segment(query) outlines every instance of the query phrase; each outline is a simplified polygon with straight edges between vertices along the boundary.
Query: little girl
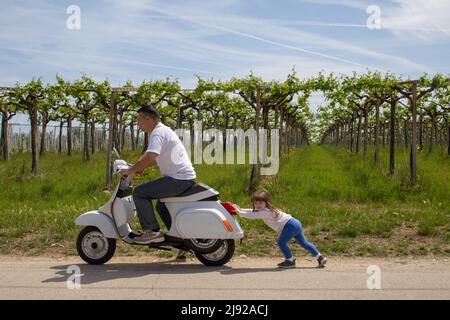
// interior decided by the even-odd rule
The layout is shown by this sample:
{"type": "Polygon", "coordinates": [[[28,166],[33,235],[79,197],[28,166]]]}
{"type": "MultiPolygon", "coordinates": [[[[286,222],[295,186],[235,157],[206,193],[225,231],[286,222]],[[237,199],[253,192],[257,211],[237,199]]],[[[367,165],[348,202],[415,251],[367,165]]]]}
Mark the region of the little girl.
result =
{"type": "Polygon", "coordinates": [[[283,268],[294,268],[296,259],[293,256],[287,244],[289,240],[293,237],[298,241],[300,245],[311,253],[317,260],[320,267],[324,267],[328,259],[322,255],[313,244],[308,242],[303,233],[301,222],[294,218],[289,214],[282,212],[280,209],[273,207],[271,197],[267,190],[261,189],[255,192],[252,197],[253,209],[242,209],[236,205],[236,213],[243,217],[253,219],[262,219],[266,224],[280,235],[277,242],[286,260],[278,264],[278,267],[283,268]]]}

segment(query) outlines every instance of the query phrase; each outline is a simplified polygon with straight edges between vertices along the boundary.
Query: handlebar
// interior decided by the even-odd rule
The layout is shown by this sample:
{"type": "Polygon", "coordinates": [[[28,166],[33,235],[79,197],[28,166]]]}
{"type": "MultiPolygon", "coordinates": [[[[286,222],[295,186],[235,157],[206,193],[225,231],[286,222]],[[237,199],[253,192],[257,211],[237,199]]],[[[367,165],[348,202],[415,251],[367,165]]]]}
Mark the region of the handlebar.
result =
{"type": "Polygon", "coordinates": [[[113,174],[115,175],[119,173],[121,170],[125,170],[130,168],[131,166],[132,168],[132,164],[129,163],[123,160],[115,160],[114,163],[114,170],[113,174]]]}
{"type": "MultiPolygon", "coordinates": [[[[115,160],[114,163],[114,170],[113,175],[118,175],[118,174],[121,170],[125,170],[130,168],[133,165],[123,160],[115,160]]],[[[131,184],[131,180],[133,179],[133,175],[127,175],[129,176],[124,176],[120,177],[120,189],[124,190],[125,189],[131,184]]]]}

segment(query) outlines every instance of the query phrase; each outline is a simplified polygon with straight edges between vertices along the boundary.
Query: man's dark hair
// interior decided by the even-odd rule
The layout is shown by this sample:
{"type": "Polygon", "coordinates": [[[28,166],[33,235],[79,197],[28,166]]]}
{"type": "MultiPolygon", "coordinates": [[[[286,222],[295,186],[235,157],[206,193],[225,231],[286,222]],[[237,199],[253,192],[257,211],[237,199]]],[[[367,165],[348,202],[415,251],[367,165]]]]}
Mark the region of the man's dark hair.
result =
{"type": "Polygon", "coordinates": [[[136,111],[139,113],[141,113],[151,117],[155,119],[160,120],[160,116],[159,112],[155,106],[150,104],[144,104],[136,111]]]}

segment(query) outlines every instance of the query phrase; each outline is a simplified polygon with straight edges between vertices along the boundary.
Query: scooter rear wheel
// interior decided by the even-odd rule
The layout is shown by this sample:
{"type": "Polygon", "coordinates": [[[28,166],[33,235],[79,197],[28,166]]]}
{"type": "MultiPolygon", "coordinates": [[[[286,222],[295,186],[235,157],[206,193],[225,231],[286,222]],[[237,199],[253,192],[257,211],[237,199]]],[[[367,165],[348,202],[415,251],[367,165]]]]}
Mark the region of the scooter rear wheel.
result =
{"type": "Polygon", "coordinates": [[[80,257],[87,263],[96,265],[103,264],[110,260],[114,254],[116,249],[116,239],[106,238],[104,234],[96,227],[92,226],[87,226],[81,230],[77,238],[77,251],[80,257]]]}
{"type": "Polygon", "coordinates": [[[227,263],[232,257],[234,253],[235,249],[235,241],[232,239],[223,240],[222,245],[215,251],[211,253],[204,254],[193,251],[200,262],[207,266],[221,266],[227,263]]]}
{"type": "Polygon", "coordinates": [[[224,240],[216,239],[188,239],[187,241],[186,239],[186,244],[192,251],[204,254],[212,253],[218,250],[223,244],[224,240]]]}

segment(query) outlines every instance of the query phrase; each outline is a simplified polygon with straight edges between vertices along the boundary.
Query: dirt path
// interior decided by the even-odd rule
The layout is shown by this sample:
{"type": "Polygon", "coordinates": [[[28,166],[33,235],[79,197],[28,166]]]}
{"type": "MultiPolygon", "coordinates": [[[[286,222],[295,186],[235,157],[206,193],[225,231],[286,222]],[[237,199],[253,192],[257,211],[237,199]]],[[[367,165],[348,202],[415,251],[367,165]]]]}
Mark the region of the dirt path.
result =
{"type": "MultiPolygon", "coordinates": [[[[346,258],[332,257],[325,269],[318,269],[313,259],[304,259],[297,262],[297,269],[279,270],[274,268],[278,260],[273,258],[255,258],[237,257],[225,266],[216,268],[206,267],[192,259],[183,263],[151,256],[113,258],[110,262],[102,266],[92,266],[84,264],[78,257],[22,257],[0,256],[0,299],[450,299],[450,258],[346,258]],[[374,279],[374,275],[368,274],[366,269],[370,266],[378,266],[381,271],[381,289],[368,289],[368,278],[374,279]],[[67,271],[70,265],[81,268],[80,289],[68,289],[67,281],[72,274],[67,271]]],[[[371,281],[372,285],[376,286],[378,281],[371,281]]]]}

